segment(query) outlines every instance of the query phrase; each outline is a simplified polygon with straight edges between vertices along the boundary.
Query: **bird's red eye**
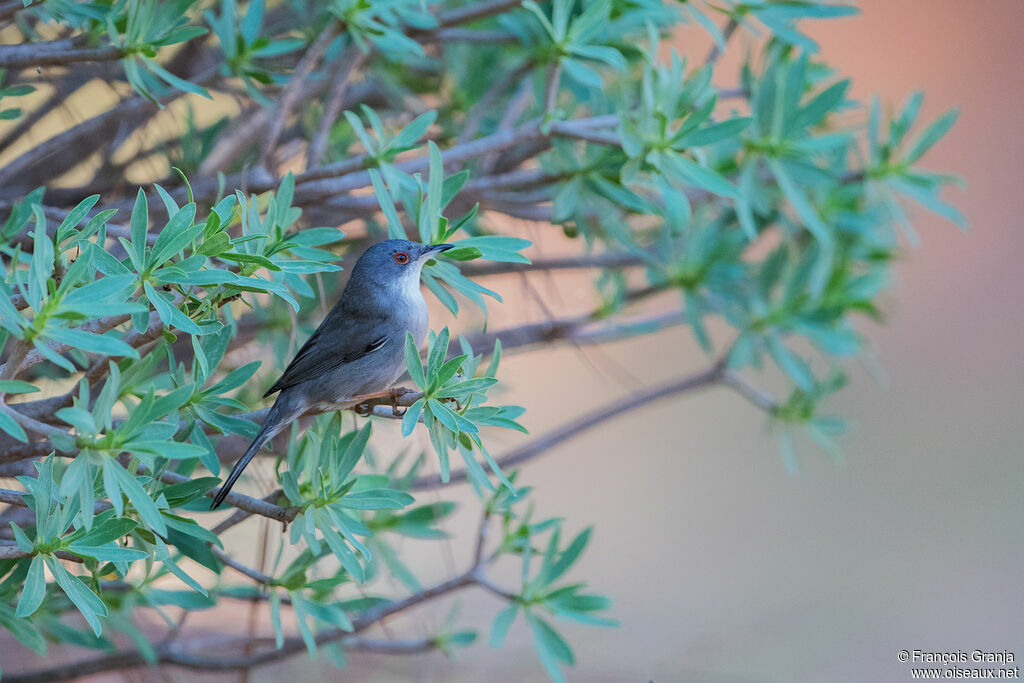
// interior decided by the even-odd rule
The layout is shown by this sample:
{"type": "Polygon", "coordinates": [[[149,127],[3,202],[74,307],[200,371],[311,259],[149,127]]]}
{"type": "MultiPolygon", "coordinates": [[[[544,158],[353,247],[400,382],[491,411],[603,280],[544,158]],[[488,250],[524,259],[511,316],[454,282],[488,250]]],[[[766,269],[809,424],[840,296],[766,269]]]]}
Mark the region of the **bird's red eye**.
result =
{"type": "Polygon", "coordinates": [[[400,265],[404,265],[409,263],[410,259],[409,254],[405,252],[396,252],[393,256],[395,262],[400,265]]]}

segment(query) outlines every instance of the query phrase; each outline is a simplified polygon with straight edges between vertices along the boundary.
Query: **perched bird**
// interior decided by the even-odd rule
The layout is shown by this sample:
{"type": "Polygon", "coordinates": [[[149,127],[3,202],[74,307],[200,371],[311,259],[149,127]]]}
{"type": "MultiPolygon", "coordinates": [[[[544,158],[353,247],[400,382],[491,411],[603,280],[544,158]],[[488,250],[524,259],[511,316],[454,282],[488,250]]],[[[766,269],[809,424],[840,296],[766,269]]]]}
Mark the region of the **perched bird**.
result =
{"type": "Polygon", "coordinates": [[[339,300],[299,351],[284,372],[263,397],[280,391],[261,428],[214,498],[211,510],[221,504],[247,465],[264,444],[304,413],[347,408],[359,402],[359,396],[389,388],[405,371],[404,350],[406,331],[411,332],[418,348],[424,341],[428,327],[428,311],[420,289],[420,277],[423,265],[433,256],[453,247],[449,244],[425,245],[414,241],[393,239],[370,246],[359,258],[339,300]]]}

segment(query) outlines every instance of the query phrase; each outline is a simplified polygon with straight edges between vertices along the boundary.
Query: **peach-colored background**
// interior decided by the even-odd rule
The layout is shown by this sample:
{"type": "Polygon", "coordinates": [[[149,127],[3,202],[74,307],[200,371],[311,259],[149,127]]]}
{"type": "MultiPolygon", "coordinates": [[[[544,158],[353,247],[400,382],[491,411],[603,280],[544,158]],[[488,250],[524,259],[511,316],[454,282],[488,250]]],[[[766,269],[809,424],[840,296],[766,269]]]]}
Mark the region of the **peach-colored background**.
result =
{"type": "MultiPolygon", "coordinates": [[[[955,0],[867,0],[858,18],[808,24],[828,60],[854,79],[853,96],[901,103],[914,88],[926,89],[925,121],[951,106],[962,106],[961,122],[926,159],[928,167],[963,174],[969,189],[947,194],[967,215],[972,229],[966,234],[920,210],[915,223],[924,243],[897,266],[897,283],[883,301],[890,318],[885,326],[863,325],[888,380],[881,386],[857,362],[850,367],[854,383],[827,407],[856,421],[854,432],[842,440],[848,464],[837,468],[815,447],[798,441],[802,473],[786,475],[762,415],[731,393],[717,389],[668,401],[588,432],[526,467],[520,482],[534,486],[538,514],[565,516],[569,533],[594,523],[597,533],[574,575],[614,598],[618,630],[559,624],[579,656],[571,680],[741,682],[909,681],[909,665],[897,662],[898,650],[1009,650],[1024,659],[1024,621],[1020,592],[1024,557],[1021,503],[1024,383],[1021,256],[1024,246],[1019,217],[1024,209],[1024,145],[1019,131],[1024,100],[1019,44],[1024,6],[1013,0],[966,3],[955,0]]],[[[525,421],[536,435],[619,394],[707,364],[684,327],[650,338],[579,353],[573,348],[508,358],[501,374],[513,387],[506,400],[527,406],[525,421]]],[[[429,635],[454,601],[462,605],[461,623],[481,627],[482,641],[451,663],[437,653],[408,658],[351,654],[347,673],[301,657],[251,671],[251,680],[544,681],[524,624],[516,623],[502,651],[485,645],[491,619],[500,606],[488,595],[474,590],[389,623],[381,638],[429,635]]],[[[464,567],[479,508],[467,489],[443,493],[464,503],[449,528],[458,537],[449,545],[405,542],[404,551],[426,585],[464,567]]],[[[509,303],[493,307],[492,327],[540,315],[536,303],[515,277],[493,282],[509,303]]],[[[590,275],[578,274],[538,286],[555,313],[582,308],[590,275]]],[[[249,608],[194,614],[189,626],[237,632],[249,608]]],[[[171,671],[129,674],[128,680],[231,680],[236,677],[171,671]]],[[[686,31],[677,40],[678,50],[699,60],[709,44],[700,31],[686,31]]],[[[533,228],[546,254],[566,253],[547,228],[533,228]]],[[[735,86],[735,60],[725,60],[717,81],[735,86]]],[[[243,559],[253,550],[252,535],[230,540],[243,559]]],[[[502,564],[494,578],[512,587],[516,566],[502,564]]]]}
{"type": "MultiPolygon", "coordinates": [[[[524,469],[524,482],[535,486],[539,513],[566,516],[571,530],[593,523],[597,531],[577,575],[614,598],[620,629],[600,630],[568,624],[563,627],[579,658],[572,680],[741,682],[754,681],[909,681],[909,665],[897,662],[898,650],[1009,650],[1024,659],[1024,615],[1021,608],[1024,506],[1021,502],[1024,380],[1021,255],[1024,251],[1024,145],[1020,131],[1024,94],[1019,45],[1024,7],[1014,0],[985,2],[869,0],[857,18],[810,24],[826,58],[854,78],[854,96],[899,103],[915,88],[927,90],[924,121],[952,106],[963,107],[959,124],[927,158],[927,167],[963,174],[969,189],[947,193],[971,221],[967,235],[921,210],[915,214],[923,245],[907,252],[884,304],[890,318],[885,326],[865,325],[888,381],[882,387],[857,363],[851,367],[854,383],[829,406],[856,421],[854,431],[842,440],[848,464],[836,468],[816,448],[803,443],[801,475],[785,475],[763,417],[723,389],[677,399],[595,430],[524,469]]],[[[510,359],[504,370],[535,434],[630,388],[596,372],[572,350],[510,359]]],[[[544,680],[521,621],[503,651],[478,644],[453,665],[439,655],[403,660],[353,655],[350,666],[371,680],[501,681],[544,680]]],[[[608,351],[645,383],[705,363],[685,329],[615,346],[608,351]]],[[[487,629],[497,606],[488,595],[461,595],[464,618],[487,629]]],[[[416,633],[444,617],[441,608],[389,626],[393,634],[416,633]]],[[[703,57],[707,41],[689,31],[678,40],[681,52],[703,57]]],[[[291,669],[291,665],[254,671],[254,680],[274,681],[291,669]]],[[[423,564],[442,576],[446,563],[425,547],[423,564]]],[[[470,531],[476,510],[470,499],[455,531],[470,531]]],[[[454,543],[455,565],[462,566],[469,548],[454,543]]],[[[510,306],[530,299],[507,286],[510,306]]]]}

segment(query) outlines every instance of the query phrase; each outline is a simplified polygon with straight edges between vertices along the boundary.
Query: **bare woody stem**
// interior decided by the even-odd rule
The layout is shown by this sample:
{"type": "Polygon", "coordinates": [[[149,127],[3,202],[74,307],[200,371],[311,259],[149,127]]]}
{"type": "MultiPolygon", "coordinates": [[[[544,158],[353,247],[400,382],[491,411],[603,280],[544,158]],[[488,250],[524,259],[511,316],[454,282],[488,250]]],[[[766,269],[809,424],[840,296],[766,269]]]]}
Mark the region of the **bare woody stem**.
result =
{"type": "Polygon", "coordinates": [[[63,65],[79,62],[113,61],[124,57],[123,49],[113,46],[94,48],[76,48],[70,40],[59,40],[49,42],[18,45],[9,45],[0,47],[0,68],[25,68],[29,67],[63,65]]]}

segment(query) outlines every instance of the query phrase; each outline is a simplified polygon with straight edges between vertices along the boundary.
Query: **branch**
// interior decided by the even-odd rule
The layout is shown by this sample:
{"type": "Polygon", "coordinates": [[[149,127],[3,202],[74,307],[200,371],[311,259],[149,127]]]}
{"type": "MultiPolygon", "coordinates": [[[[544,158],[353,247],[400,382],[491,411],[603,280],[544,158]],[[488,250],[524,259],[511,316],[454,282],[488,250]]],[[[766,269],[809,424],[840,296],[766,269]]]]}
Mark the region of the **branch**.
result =
{"type": "Polygon", "coordinates": [[[17,12],[41,1],[41,0],[9,0],[0,4],[0,21],[5,21],[11,19],[17,12]]]}
{"type": "Polygon", "coordinates": [[[74,48],[70,40],[56,40],[56,41],[0,46],[0,68],[24,68],[29,67],[63,65],[78,62],[111,61],[124,57],[123,49],[113,46],[94,48],[74,48]]]}
{"type": "Polygon", "coordinates": [[[463,129],[458,138],[459,144],[468,141],[477,133],[486,115],[493,111],[498,100],[510,86],[523,78],[532,70],[535,62],[531,59],[526,59],[523,63],[508,72],[502,77],[494,81],[491,86],[477,102],[473,104],[463,123],[463,129]]]}
{"type": "MultiPolygon", "coordinates": [[[[288,637],[280,649],[268,649],[251,654],[231,656],[200,656],[191,654],[178,643],[163,643],[156,648],[157,663],[174,665],[188,669],[210,671],[226,671],[249,667],[285,659],[306,651],[305,641],[299,637],[288,637]]],[[[478,579],[471,570],[446,581],[413,594],[404,599],[386,603],[370,609],[353,621],[353,630],[331,629],[322,631],[314,638],[317,645],[341,641],[368,629],[387,617],[471,585],[478,584],[478,579]]],[[[49,668],[19,673],[5,672],[4,680],[8,683],[45,683],[56,680],[66,680],[102,672],[143,666],[148,663],[138,650],[127,650],[49,668]]]]}
{"type": "Polygon", "coordinates": [[[271,155],[275,149],[283,127],[284,121],[288,116],[292,108],[299,101],[301,91],[306,80],[326,53],[327,49],[338,33],[339,29],[337,22],[333,18],[307,50],[294,69],[281,95],[271,120],[269,131],[263,143],[263,150],[258,161],[258,165],[266,168],[271,155]]]}
{"type": "MultiPolygon", "coordinates": [[[[481,520],[473,561],[469,569],[452,578],[403,598],[369,608],[354,620],[350,630],[332,629],[320,632],[315,638],[317,646],[340,641],[343,647],[352,650],[363,650],[394,654],[403,654],[422,651],[437,645],[433,639],[412,641],[380,641],[353,637],[391,616],[469,586],[476,585],[506,600],[516,600],[517,596],[502,589],[488,579],[483,572],[483,565],[494,559],[483,560],[483,549],[486,538],[489,515],[485,514],[481,520]]],[[[264,650],[256,653],[233,656],[203,656],[192,654],[174,642],[166,641],[157,646],[157,664],[168,664],[196,670],[219,671],[242,669],[287,658],[306,650],[305,641],[300,637],[290,637],[285,639],[281,648],[264,650]]],[[[128,650],[51,668],[7,675],[5,680],[17,683],[31,683],[70,679],[101,672],[141,666],[147,662],[140,652],[128,650]]],[[[231,566],[264,584],[272,582],[271,578],[237,563],[211,545],[219,558],[232,562],[231,566]]],[[[245,638],[240,640],[247,647],[262,641],[245,638]]]]}
{"type": "MultiPolygon", "coordinates": [[[[706,370],[617,399],[587,413],[541,437],[532,440],[495,460],[500,468],[513,467],[536,457],[572,438],[615,417],[620,416],[667,397],[699,389],[721,382],[725,370],[723,362],[718,362],[706,370]]],[[[428,490],[446,486],[439,474],[420,477],[413,482],[410,490],[428,490]]],[[[452,472],[448,483],[463,482],[467,477],[467,471],[463,469],[452,472]]]]}
{"type": "Polygon", "coordinates": [[[712,64],[719,58],[724,50],[724,48],[739,25],[737,21],[734,17],[730,17],[722,31],[722,45],[716,42],[712,47],[705,59],[705,65],[712,64]]]}
{"type": "MultiPolygon", "coordinates": [[[[0,541],[0,560],[19,559],[33,557],[36,553],[22,551],[16,544],[4,541],[0,541]]],[[[59,550],[53,553],[53,554],[60,559],[78,563],[84,563],[83,558],[66,551],[59,550]]]]}
{"type": "MultiPolygon", "coordinates": [[[[469,5],[444,12],[437,17],[440,29],[456,26],[503,13],[510,9],[517,8],[523,0],[484,0],[469,5]]],[[[414,38],[420,32],[414,31],[409,34],[414,38]]]]}
{"type": "MultiPolygon", "coordinates": [[[[29,504],[24,500],[24,496],[31,495],[27,492],[5,489],[0,489],[0,502],[27,508],[29,504]]],[[[98,514],[113,506],[109,501],[97,501],[94,505],[94,513],[98,514]]]]}
{"type": "MultiPolygon", "coordinates": [[[[509,130],[499,132],[465,143],[456,145],[442,152],[442,160],[446,169],[453,169],[467,160],[494,152],[498,152],[528,141],[546,139],[551,135],[570,137],[582,136],[596,129],[616,126],[619,118],[613,114],[588,118],[549,122],[549,133],[543,132],[543,122],[538,119],[509,130]]],[[[357,171],[337,178],[306,182],[307,174],[296,176],[295,204],[309,204],[371,185],[368,171],[357,171]]],[[[429,164],[429,156],[422,156],[395,164],[396,168],[406,173],[427,172],[429,164]]]]}
{"type": "Polygon", "coordinates": [[[221,562],[258,583],[265,586],[272,586],[276,583],[273,578],[237,561],[219,547],[211,543],[207,544],[211,551],[221,562]]]}
{"type": "Polygon", "coordinates": [[[344,101],[345,93],[353,75],[358,71],[367,57],[355,44],[348,46],[345,54],[341,58],[342,63],[335,75],[320,122],[307,151],[306,167],[310,168],[320,164],[326,148],[331,129],[341,112],[344,101]]]}
{"type": "MultiPolygon", "coordinates": [[[[286,507],[280,506],[249,496],[231,491],[224,500],[227,504],[253,514],[264,516],[286,524],[292,521],[302,508],[292,506],[286,507]]],[[[156,475],[160,480],[169,484],[177,484],[191,481],[188,477],[174,472],[165,471],[156,475]]],[[[216,490],[210,490],[205,496],[212,498],[216,495],[216,490]]]]}
{"type": "Polygon", "coordinates": [[[765,411],[770,415],[774,415],[780,407],[778,402],[771,396],[744,380],[733,370],[726,370],[722,378],[722,383],[727,386],[733,389],[743,397],[757,407],[765,411]]]}

